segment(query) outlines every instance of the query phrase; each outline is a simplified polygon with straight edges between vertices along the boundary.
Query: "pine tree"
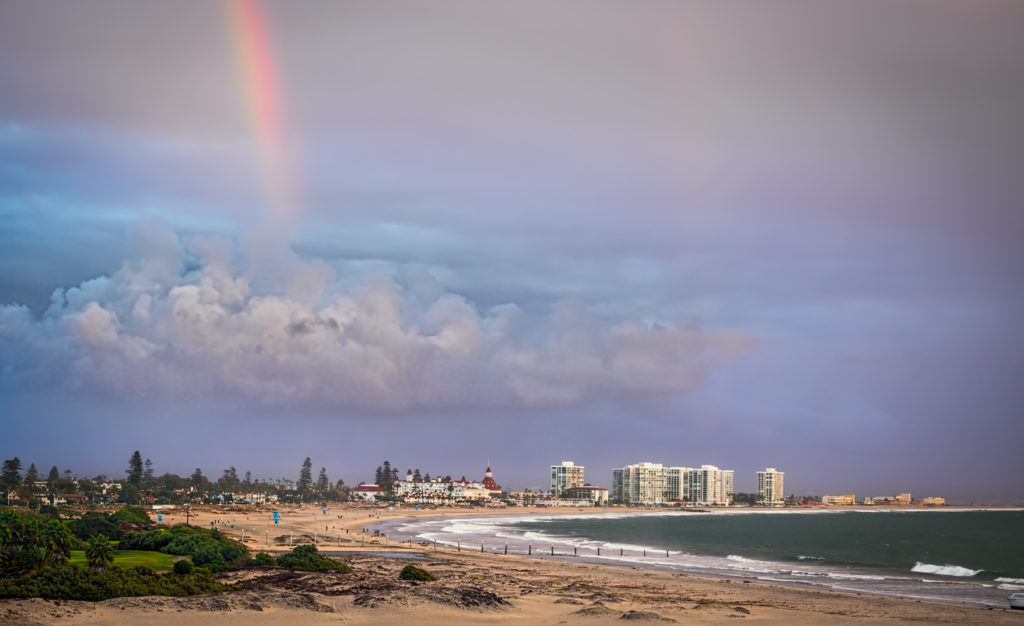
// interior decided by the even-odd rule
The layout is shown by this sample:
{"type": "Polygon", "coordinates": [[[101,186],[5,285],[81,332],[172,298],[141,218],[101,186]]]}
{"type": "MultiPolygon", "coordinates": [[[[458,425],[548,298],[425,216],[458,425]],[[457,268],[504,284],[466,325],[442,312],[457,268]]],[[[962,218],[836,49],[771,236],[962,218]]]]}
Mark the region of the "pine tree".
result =
{"type": "Polygon", "coordinates": [[[383,488],[384,480],[383,475],[383,471],[382,466],[379,465],[375,471],[375,475],[374,484],[383,488]]]}
{"type": "Polygon", "coordinates": [[[415,468],[413,476],[414,480],[421,480],[422,478],[419,468],[415,468]]]}
{"type": "Polygon", "coordinates": [[[143,462],[140,452],[137,449],[132,455],[129,462],[129,467],[126,471],[127,475],[126,481],[131,484],[135,485],[137,487],[141,481],[144,473],[143,462]]]}
{"type": "Polygon", "coordinates": [[[147,458],[144,463],[145,469],[144,468],[143,478],[146,484],[148,485],[152,484],[154,471],[151,460],[147,458]]]}
{"type": "Polygon", "coordinates": [[[35,482],[39,480],[39,473],[34,463],[31,463],[26,473],[25,480],[26,486],[33,489],[35,482]]]}
{"type": "Polygon", "coordinates": [[[190,476],[191,484],[198,490],[202,491],[208,481],[202,472],[201,468],[196,468],[192,475],[190,476]]]}
{"type": "Polygon", "coordinates": [[[310,489],[312,485],[312,475],[311,470],[312,466],[310,457],[306,457],[303,463],[299,479],[297,483],[297,489],[301,496],[302,495],[306,494],[310,489]]]}
{"type": "Polygon", "coordinates": [[[329,488],[329,482],[326,471],[325,467],[322,467],[319,473],[318,479],[316,485],[318,493],[322,494],[326,492],[329,488]]]}
{"type": "Polygon", "coordinates": [[[60,474],[57,466],[53,466],[49,472],[47,480],[48,486],[52,489],[55,483],[60,480],[60,474]]]}
{"type": "Polygon", "coordinates": [[[393,481],[391,465],[389,461],[385,460],[383,464],[382,473],[382,480],[383,484],[380,485],[386,496],[390,496],[393,491],[393,481]]]}
{"type": "Polygon", "coordinates": [[[3,461],[2,475],[2,479],[4,486],[8,491],[18,486],[21,480],[20,472],[22,467],[22,463],[18,457],[3,461]]]}
{"type": "Polygon", "coordinates": [[[251,471],[246,471],[244,485],[249,488],[252,484],[251,475],[251,471]]]}

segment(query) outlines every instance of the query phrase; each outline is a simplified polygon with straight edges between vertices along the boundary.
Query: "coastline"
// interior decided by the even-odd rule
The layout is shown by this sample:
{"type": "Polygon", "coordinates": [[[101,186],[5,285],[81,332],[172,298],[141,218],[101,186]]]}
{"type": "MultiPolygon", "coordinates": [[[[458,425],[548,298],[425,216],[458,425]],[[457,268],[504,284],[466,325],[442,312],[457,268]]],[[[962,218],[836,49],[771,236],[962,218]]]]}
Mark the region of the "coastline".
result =
{"type": "MultiPolygon", "coordinates": [[[[343,540],[322,542],[319,548],[353,564],[355,574],[284,576],[280,570],[255,571],[245,570],[227,577],[250,587],[248,591],[186,598],[123,598],[96,603],[31,600],[0,600],[0,623],[139,624],[179,624],[185,618],[195,626],[253,623],[273,625],[347,623],[376,624],[412,622],[430,625],[453,623],[493,624],[498,623],[614,623],[633,610],[672,620],[727,624],[741,618],[768,624],[815,624],[824,622],[872,624],[909,622],[1024,624],[1024,611],[826,590],[722,578],[703,578],[680,573],[580,561],[463,551],[443,547],[385,544],[382,537],[365,537],[360,531],[378,524],[462,517],[605,513],[609,511],[533,509],[524,510],[495,510],[379,509],[329,506],[326,516],[319,507],[280,507],[282,522],[275,526],[278,538],[291,532],[294,541],[326,531],[343,540]],[[397,571],[409,561],[438,574],[440,581],[420,585],[397,581],[397,571]],[[497,606],[460,606],[456,595],[467,589],[497,597],[508,603],[497,606]]],[[[289,549],[272,541],[269,547],[264,541],[274,524],[266,523],[272,509],[212,508],[196,510],[190,519],[194,525],[214,527],[239,538],[244,527],[249,550],[279,552],[289,549]]],[[[613,510],[616,514],[651,513],[650,509],[613,510]]],[[[178,516],[165,513],[165,523],[183,522],[178,516]]]]}
{"type": "MultiPolygon", "coordinates": [[[[584,531],[578,534],[562,522],[565,518],[582,520],[599,516],[612,522],[641,517],[687,517],[699,519],[705,516],[670,510],[658,512],[604,512],[551,514],[543,512],[471,517],[456,521],[438,518],[392,519],[377,524],[372,528],[404,541],[412,539],[426,546],[431,540],[450,547],[461,545],[462,552],[484,550],[492,554],[592,563],[601,566],[672,572],[708,579],[725,579],[743,583],[774,584],[797,588],[858,593],[886,597],[1000,608],[1006,606],[1008,594],[1021,589],[1021,579],[1000,577],[1020,574],[995,574],[974,578],[982,569],[974,571],[939,560],[898,567],[890,563],[845,564],[838,562],[819,563],[820,557],[801,557],[799,561],[757,551],[747,552],[742,543],[729,547],[729,552],[693,552],[682,550],[667,537],[668,544],[652,539],[633,541],[598,539],[584,531]],[[549,530],[543,522],[555,522],[549,530]]],[[[803,514],[827,514],[820,510],[715,510],[708,515],[716,516],[803,514]]],[[[1018,512],[1024,509],[1015,508],[965,509],[961,512],[1018,512]]],[[[868,509],[867,513],[881,513],[885,511],[868,509]]]]}

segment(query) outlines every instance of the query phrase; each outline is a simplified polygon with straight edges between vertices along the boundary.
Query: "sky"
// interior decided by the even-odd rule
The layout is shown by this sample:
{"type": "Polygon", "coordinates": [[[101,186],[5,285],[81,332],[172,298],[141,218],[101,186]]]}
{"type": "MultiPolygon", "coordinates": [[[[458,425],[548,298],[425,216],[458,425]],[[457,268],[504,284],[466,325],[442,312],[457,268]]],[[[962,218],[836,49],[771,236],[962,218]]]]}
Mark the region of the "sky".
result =
{"type": "Polygon", "coordinates": [[[941,495],[958,502],[1023,502],[1024,236],[1024,4],[1007,0],[530,2],[62,1],[6,0],[0,14],[0,456],[86,475],[122,475],[134,449],[162,472],[219,474],[230,465],[259,478],[296,478],[304,458],[350,484],[371,480],[378,464],[479,479],[488,463],[504,486],[546,488],[548,466],[568,459],[585,466],[587,482],[609,486],[612,468],[643,461],[734,469],[737,491],[755,491],[755,470],[777,466],[791,494],[941,495]]]}

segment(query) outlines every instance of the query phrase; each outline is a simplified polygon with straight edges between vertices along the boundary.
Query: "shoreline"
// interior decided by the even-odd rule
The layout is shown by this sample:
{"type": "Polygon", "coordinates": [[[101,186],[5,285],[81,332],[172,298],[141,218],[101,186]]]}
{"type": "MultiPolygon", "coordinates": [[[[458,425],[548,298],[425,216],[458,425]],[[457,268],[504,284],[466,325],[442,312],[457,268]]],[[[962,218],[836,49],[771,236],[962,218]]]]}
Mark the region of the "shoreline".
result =
{"type": "MultiPolygon", "coordinates": [[[[282,521],[276,526],[268,521],[274,508],[202,507],[190,518],[194,526],[214,527],[238,539],[246,527],[245,542],[252,552],[289,550],[273,540],[291,533],[295,544],[326,529],[336,542],[320,542],[320,549],[354,566],[352,574],[309,574],[272,568],[257,568],[224,573],[223,581],[241,585],[246,590],[210,596],[121,598],[98,603],[49,601],[41,599],[0,600],[0,623],[49,624],[176,625],[186,620],[193,626],[212,626],[256,623],[268,626],[351,623],[368,624],[416,623],[431,626],[454,623],[477,624],[618,624],[624,615],[712,624],[734,624],[738,618],[765,624],[893,624],[906,622],[1012,624],[1024,625],[1024,611],[965,604],[786,585],[761,581],[706,577],[580,560],[483,553],[406,543],[399,547],[359,532],[378,524],[468,517],[667,512],[638,509],[552,511],[547,508],[485,510],[391,509],[347,506],[321,507],[279,507],[282,521]],[[398,571],[410,562],[439,576],[436,583],[398,581],[398,571]]],[[[164,509],[164,524],[184,522],[184,516],[164,509]]]]}
{"type": "MultiPolygon", "coordinates": [[[[414,539],[388,537],[388,530],[402,524],[462,518],[466,519],[555,517],[568,518],[692,515],[805,514],[829,514],[849,512],[931,512],[1022,511],[1024,507],[808,507],[777,509],[715,509],[701,513],[693,511],[643,507],[583,508],[520,507],[467,509],[386,507],[328,507],[327,519],[342,512],[336,533],[343,529],[350,534],[343,535],[341,546],[336,543],[336,535],[314,535],[314,520],[324,518],[321,507],[282,508],[282,528],[294,526],[305,531],[294,535],[295,541],[317,537],[322,550],[337,553],[384,550],[394,554],[421,552],[427,556],[444,554],[486,556],[502,559],[510,557],[567,563],[585,563],[592,566],[620,570],[655,571],[712,581],[726,581],[749,585],[781,586],[827,593],[848,593],[913,602],[932,602],[949,606],[973,606],[982,609],[1003,607],[1008,592],[997,599],[961,599],[860,588],[853,585],[846,589],[796,581],[758,580],[756,575],[737,572],[695,572],[674,564],[667,566],[654,562],[632,561],[614,561],[602,556],[564,553],[540,553],[542,546],[537,545],[534,554],[506,553],[499,549],[507,540],[494,537],[483,553],[467,542],[460,550],[453,544],[422,545],[414,539]],[[371,535],[376,528],[382,531],[381,537],[371,535]],[[364,527],[369,533],[359,533],[364,527]]],[[[288,545],[263,546],[272,553],[289,551],[288,545]]],[[[247,545],[256,552],[258,544],[247,541],[247,545]]],[[[265,510],[268,517],[273,508],[265,510]]]]}
{"type": "MultiPolygon", "coordinates": [[[[945,596],[934,592],[938,589],[967,589],[948,585],[975,585],[992,589],[981,580],[927,579],[928,573],[912,569],[906,572],[868,567],[857,568],[836,565],[816,573],[806,571],[817,567],[812,563],[802,565],[742,556],[727,558],[751,563],[751,567],[700,564],[669,559],[684,556],[713,560],[722,558],[709,555],[688,555],[654,546],[615,544],[621,547],[605,547],[606,553],[602,556],[600,548],[579,546],[580,541],[593,543],[600,541],[577,537],[541,536],[532,541],[510,537],[497,525],[489,536],[487,527],[467,531],[473,544],[463,538],[460,551],[477,552],[476,545],[488,554],[586,563],[601,566],[678,573],[709,580],[728,580],[750,584],[776,584],[794,588],[833,592],[865,594],[880,597],[927,601],[955,605],[1002,608],[1011,592],[997,593],[974,587],[977,595],[945,596]],[[875,580],[901,581],[887,588],[875,584],[875,580]],[[756,568],[757,566],[782,568],[774,572],[756,568]],[[523,542],[530,544],[530,552],[524,552],[523,542]],[[801,569],[799,578],[791,577],[797,568],[801,569]],[[776,574],[769,578],[763,574],[776,574]],[[946,583],[937,587],[933,583],[946,583]],[[820,580],[814,583],[812,576],[820,580]]],[[[632,517],[686,515],[686,511],[596,512],[554,515],[544,513],[518,513],[510,511],[506,516],[468,516],[466,522],[496,517],[508,523],[558,517],[582,519],[593,516],[620,519],[632,517]]],[[[405,518],[397,517],[379,522],[372,527],[403,541],[417,539],[420,534],[441,534],[443,529],[426,529],[425,524],[445,518],[405,518]],[[401,527],[411,522],[420,526],[407,529],[401,527]]],[[[964,512],[1011,511],[1024,510],[1016,508],[959,509],[964,512]]],[[[754,511],[748,513],[784,514],[798,511],[754,511]]],[[[445,538],[440,545],[455,548],[451,538],[445,538]]],[[[715,511],[711,514],[732,515],[734,511],[715,511]]]]}

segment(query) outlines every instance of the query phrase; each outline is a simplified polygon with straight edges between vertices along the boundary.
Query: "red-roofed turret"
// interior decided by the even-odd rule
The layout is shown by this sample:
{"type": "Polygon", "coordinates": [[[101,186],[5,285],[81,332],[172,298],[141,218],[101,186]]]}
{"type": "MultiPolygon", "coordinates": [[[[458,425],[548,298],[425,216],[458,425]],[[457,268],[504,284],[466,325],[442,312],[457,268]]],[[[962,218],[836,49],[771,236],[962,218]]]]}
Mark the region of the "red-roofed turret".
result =
{"type": "Polygon", "coordinates": [[[484,480],[482,482],[483,486],[490,491],[495,492],[500,491],[500,487],[493,478],[493,474],[490,467],[487,467],[484,480]]]}

